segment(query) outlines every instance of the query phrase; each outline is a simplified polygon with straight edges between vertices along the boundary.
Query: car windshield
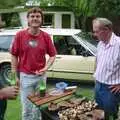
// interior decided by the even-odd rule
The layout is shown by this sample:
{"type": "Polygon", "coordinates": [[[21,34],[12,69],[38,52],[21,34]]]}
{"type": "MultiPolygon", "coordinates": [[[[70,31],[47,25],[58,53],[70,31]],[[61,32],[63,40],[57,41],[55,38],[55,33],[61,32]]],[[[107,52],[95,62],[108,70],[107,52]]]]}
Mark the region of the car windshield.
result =
{"type": "Polygon", "coordinates": [[[80,32],[74,36],[78,37],[76,38],[79,39],[85,46],[86,44],[86,48],[90,50],[95,54],[96,54],[98,41],[94,39],[93,38],[91,34],[90,33],[80,32]]]}
{"type": "Polygon", "coordinates": [[[4,36],[0,36],[0,51],[7,52],[9,51],[10,45],[12,40],[14,36],[10,35],[2,35],[4,36]]]}
{"type": "Polygon", "coordinates": [[[97,47],[98,41],[94,39],[93,38],[91,33],[90,32],[88,33],[83,32],[79,32],[77,35],[86,41],[97,47]]]}

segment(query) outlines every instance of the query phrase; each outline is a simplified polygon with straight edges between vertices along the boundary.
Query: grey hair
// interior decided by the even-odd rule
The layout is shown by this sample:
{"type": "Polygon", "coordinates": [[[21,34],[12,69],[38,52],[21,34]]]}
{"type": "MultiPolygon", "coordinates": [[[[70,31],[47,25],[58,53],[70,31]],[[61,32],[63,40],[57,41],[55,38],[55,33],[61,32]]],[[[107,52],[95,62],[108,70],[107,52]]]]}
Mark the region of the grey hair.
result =
{"type": "Polygon", "coordinates": [[[93,24],[95,22],[99,22],[102,26],[100,27],[106,27],[110,29],[111,30],[113,26],[112,22],[106,18],[96,18],[93,20],[93,24]]]}

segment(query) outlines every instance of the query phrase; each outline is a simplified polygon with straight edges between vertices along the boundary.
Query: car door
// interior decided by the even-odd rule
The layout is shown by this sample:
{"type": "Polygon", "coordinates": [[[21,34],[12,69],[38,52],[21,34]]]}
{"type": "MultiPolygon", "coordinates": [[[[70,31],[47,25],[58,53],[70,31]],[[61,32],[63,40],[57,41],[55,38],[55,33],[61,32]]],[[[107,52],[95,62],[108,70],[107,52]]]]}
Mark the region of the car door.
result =
{"type": "MultiPolygon", "coordinates": [[[[53,76],[53,64],[47,71],[47,76],[50,78],[54,77],[53,76]]],[[[50,56],[46,55],[46,63],[48,61],[49,57],[50,56]]]]}
{"type": "Polygon", "coordinates": [[[54,39],[55,46],[57,50],[58,54],[57,53],[56,59],[53,65],[53,77],[56,78],[60,78],[72,80],[93,80],[93,78],[92,76],[94,71],[95,65],[95,58],[91,53],[89,50],[87,50],[71,36],[56,36],[55,41],[54,39]]]}

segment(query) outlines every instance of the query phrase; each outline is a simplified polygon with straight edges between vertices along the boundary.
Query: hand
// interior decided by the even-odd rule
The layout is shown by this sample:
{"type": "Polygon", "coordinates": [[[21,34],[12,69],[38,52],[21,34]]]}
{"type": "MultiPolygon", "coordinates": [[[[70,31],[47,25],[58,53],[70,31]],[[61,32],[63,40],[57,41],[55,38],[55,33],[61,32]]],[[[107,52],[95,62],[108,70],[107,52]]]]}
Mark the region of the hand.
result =
{"type": "Polygon", "coordinates": [[[20,81],[18,77],[16,80],[16,86],[20,87],[20,81]]]}
{"type": "Polygon", "coordinates": [[[44,67],[44,68],[38,71],[35,71],[35,74],[38,75],[42,75],[47,71],[47,67],[44,67]]]}
{"type": "Polygon", "coordinates": [[[18,94],[19,90],[17,86],[9,86],[11,87],[7,87],[0,90],[0,96],[3,96],[3,100],[4,98],[7,99],[15,99],[18,94]]]}
{"type": "Polygon", "coordinates": [[[120,93],[120,84],[116,84],[118,85],[113,85],[109,87],[111,90],[111,92],[116,93],[120,93]]]}

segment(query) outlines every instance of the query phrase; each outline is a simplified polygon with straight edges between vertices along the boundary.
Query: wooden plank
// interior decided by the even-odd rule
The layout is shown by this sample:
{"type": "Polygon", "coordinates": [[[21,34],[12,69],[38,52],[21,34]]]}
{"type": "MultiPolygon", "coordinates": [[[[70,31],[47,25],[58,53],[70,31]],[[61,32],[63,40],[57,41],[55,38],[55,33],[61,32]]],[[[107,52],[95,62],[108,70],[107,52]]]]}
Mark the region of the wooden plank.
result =
{"type": "MultiPolygon", "coordinates": [[[[58,103],[62,101],[67,100],[73,97],[72,95],[68,95],[66,96],[65,96],[61,98],[57,99],[52,102],[57,103],[58,103]]],[[[40,105],[40,108],[43,109],[47,107],[49,107],[47,106],[51,103],[50,102],[40,105]]]]}
{"type": "Polygon", "coordinates": [[[63,94],[55,96],[52,96],[48,94],[44,97],[41,97],[37,95],[36,97],[36,95],[28,96],[28,99],[36,105],[38,106],[48,103],[48,102],[56,100],[66,96],[68,96],[74,93],[76,91],[74,90],[68,90],[70,91],[65,91],[63,94]]]}

